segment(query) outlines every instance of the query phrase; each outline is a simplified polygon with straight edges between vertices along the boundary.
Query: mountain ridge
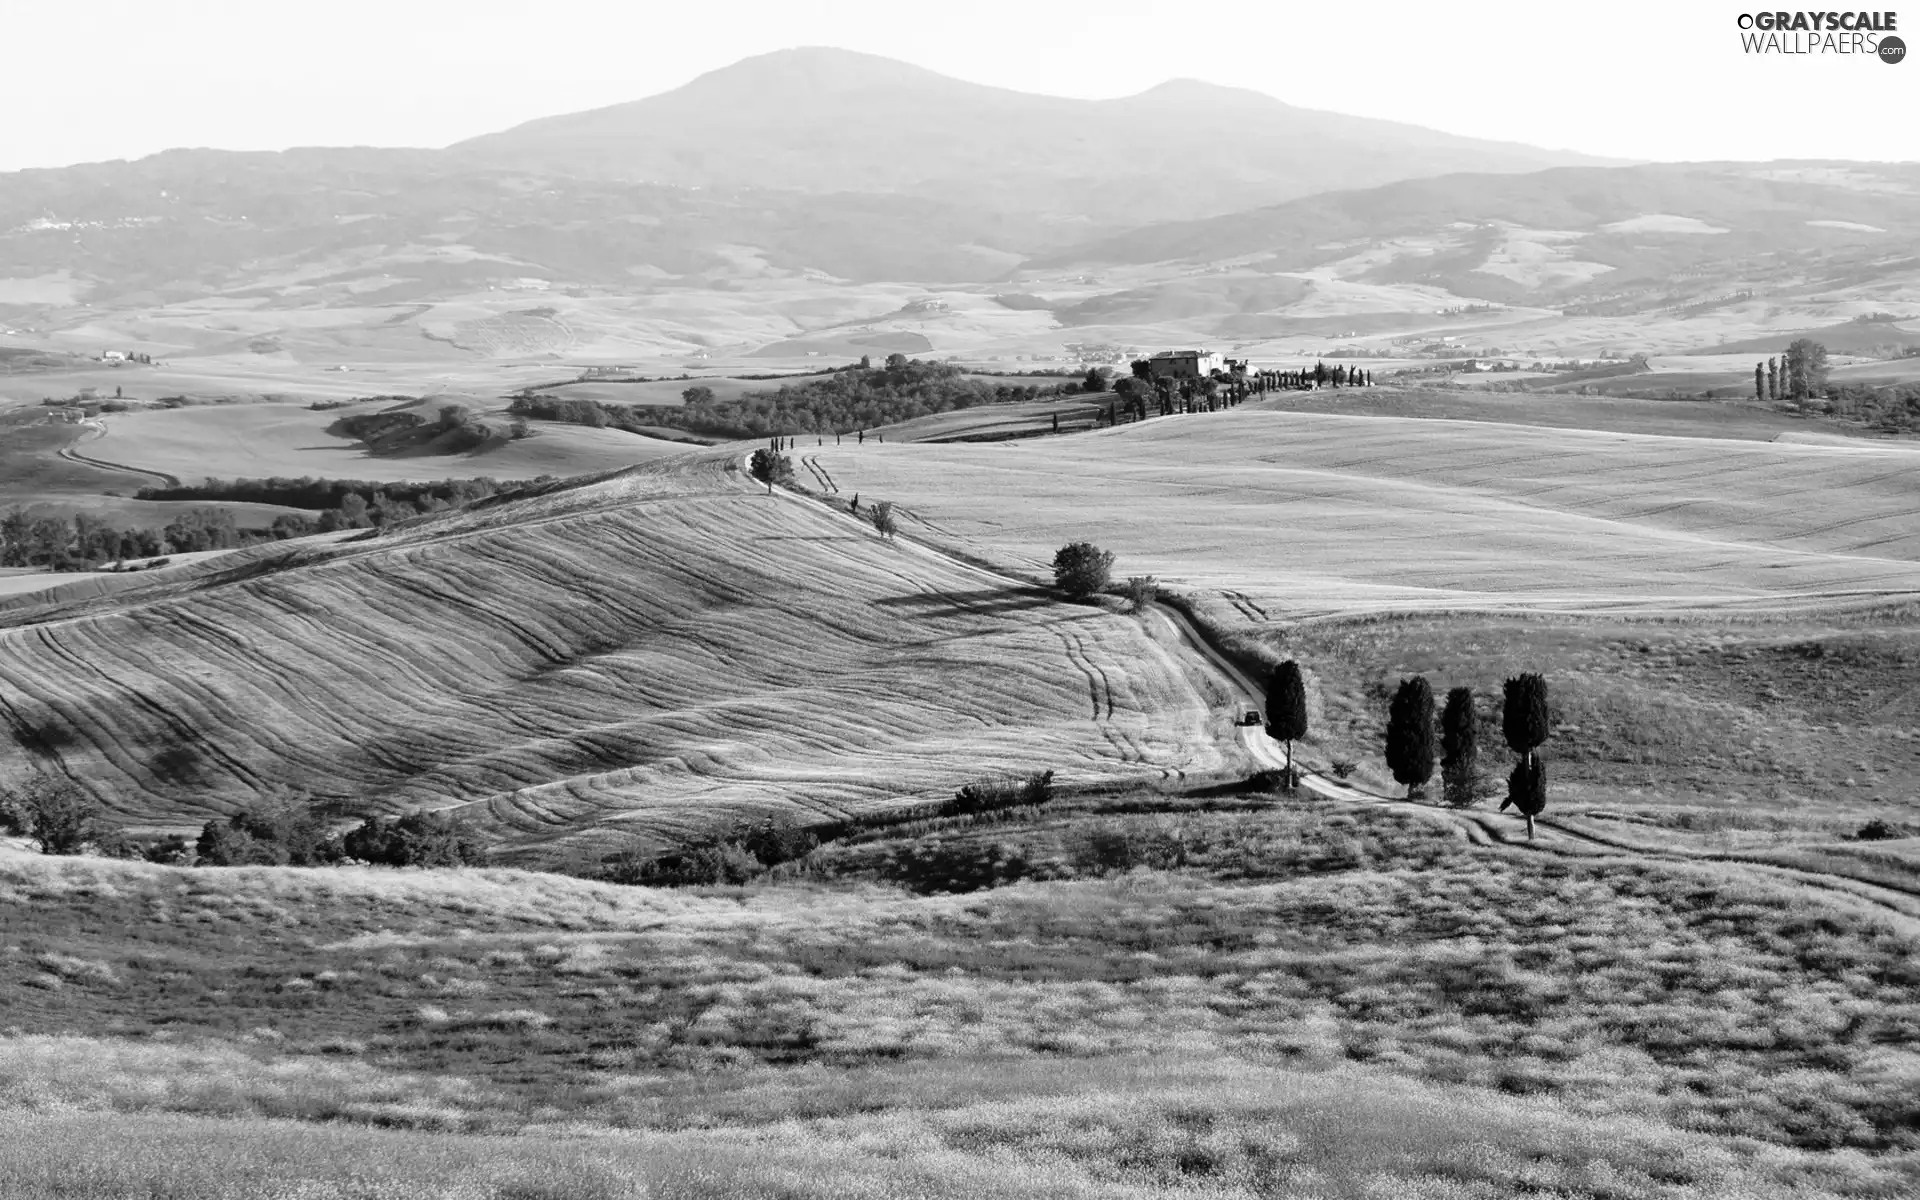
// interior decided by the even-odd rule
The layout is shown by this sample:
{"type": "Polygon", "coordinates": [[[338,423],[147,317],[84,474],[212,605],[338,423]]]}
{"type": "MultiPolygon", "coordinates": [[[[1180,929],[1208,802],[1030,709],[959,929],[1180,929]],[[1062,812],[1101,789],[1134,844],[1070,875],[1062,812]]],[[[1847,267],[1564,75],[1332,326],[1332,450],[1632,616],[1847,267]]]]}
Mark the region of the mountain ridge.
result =
{"type": "Polygon", "coordinates": [[[1085,100],[975,84],[892,59],[823,47],[803,47],[743,59],[664,93],[580,113],[557,115],[453,144],[448,152],[476,162],[690,186],[757,186],[798,190],[906,192],[1059,213],[1077,212],[1124,225],[1211,215],[1331,188],[1368,185],[1447,170],[1503,171],[1620,161],[1511,143],[1461,137],[1407,124],[1298,107],[1256,91],[1176,78],[1115,99],[1085,100]],[[1162,172],[1205,172],[1207,187],[1125,188],[1127,204],[1108,194],[1112,181],[1162,172]]]}

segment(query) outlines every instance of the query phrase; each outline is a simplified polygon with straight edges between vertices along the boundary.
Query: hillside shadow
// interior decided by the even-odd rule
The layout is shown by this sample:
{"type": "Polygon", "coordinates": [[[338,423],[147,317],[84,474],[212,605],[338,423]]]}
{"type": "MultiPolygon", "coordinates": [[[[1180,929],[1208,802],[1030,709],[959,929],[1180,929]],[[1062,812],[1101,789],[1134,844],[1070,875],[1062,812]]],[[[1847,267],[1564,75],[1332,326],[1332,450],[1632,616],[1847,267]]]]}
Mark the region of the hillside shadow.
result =
{"type": "Polygon", "coordinates": [[[877,599],[871,602],[876,606],[891,609],[917,610],[917,616],[995,615],[1023,610],[1047,607],[1057,603],[1051,594],[1039,588],[1006,587],[963,592],[922,593],[877,599]]]}

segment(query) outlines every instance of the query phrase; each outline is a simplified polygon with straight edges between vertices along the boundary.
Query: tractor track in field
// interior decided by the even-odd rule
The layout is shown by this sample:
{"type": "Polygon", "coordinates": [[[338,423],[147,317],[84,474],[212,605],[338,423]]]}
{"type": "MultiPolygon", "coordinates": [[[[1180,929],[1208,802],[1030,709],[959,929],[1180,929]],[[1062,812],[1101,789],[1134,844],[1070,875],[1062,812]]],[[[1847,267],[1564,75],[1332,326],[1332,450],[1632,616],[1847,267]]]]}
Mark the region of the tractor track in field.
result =
{"type": "MultiPolygon", "coordinates": [[[[1506,853],[1535,854],[1589,862],[1615,860],[1686,866],[1729,866],[1748,876],[1810,888],[1840,902],[1895,921],[1910,932],[1920,932],[1920,888],[1911,889],[1785,864],[1734,852],[1655,848],[1590,832],[1547,817],[1536,818],[1536,828],[1550,836],[1531,840],[1521,837],[1512,819],[1481,811],[1439,806],[1375,793],[1304,767],[1296,754],[1294,765],[1302,789],[1326,800],[1402,812],[1446,824],[1473,847],[1506,853]]],[[[1264,690],[1184,614],[1159,604],[1148,605],[1148,616],[1169,626],[1177,642],[1235,692],[1246,709],[1265,712],[1264,690]]],[[[1031,582],[978,564],[913,539],[895,539],[897,544],[1004,586],[1032,588],[1031,582]]],[[[1287,765],[1283,749],[1258,726],[1236,726],[1239,742],[1252,762],[1279,770],[1287,765]]],[[[858,523],[855,517],[827,508],[828,513],[842,520],[858,523]]],[[[787,491],[791,502],[807,503],[813,498],[787,491]]]]}

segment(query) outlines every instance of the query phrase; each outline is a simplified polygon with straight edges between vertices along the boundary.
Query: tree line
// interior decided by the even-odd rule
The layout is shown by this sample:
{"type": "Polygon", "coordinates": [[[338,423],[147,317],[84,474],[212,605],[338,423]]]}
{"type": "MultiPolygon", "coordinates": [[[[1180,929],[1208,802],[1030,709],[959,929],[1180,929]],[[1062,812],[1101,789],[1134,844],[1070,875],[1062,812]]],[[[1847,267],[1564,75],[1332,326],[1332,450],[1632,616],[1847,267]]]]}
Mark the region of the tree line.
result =
{"type": "Polygon", "coordinates": [[[434,511],[428,506],[455,507],[500,493],[505,486],[491,476],[423,482],[385,482],[307,477],[240,478],[228,481],[210,477],[200,484],[143,487],[134,494],[137,499],[160,501],[200,500],[269,505],[312,510],[340,508],[348,495],[356,495],[371,506],[376,500],[413,504],[418,511],[434,511]]]}
{"type": "MultiPolygon", "coordinates": [[[[195,508],[159,527],[122,525],[101,515],[36,516],[18,507],[0,516],[0,566],[66,571],[91,570],[112,562],[243,547],[335,530],[376,528],[417,515],[451,510],[484,499],[512,494],[519,488],[488,477],[422,482],[393,482],[276,477],[263,479],[207,480],[202,484],[142,487],[134,498],[152,501],[197,500],[268,505],[319,511],[316,519],[297,512],[278,514],[267,527],[240,527],[230,509],[195,508]]],[[[533,484],[550,483],[555,477],[543,474],[533,484]]]]}
{"type": "Polygon", "coordinates": [[[1077,379],[1051,385],[999,383],[969,377],[953,364],[913,359],[893,353],[877,368],[870,361],[768,390],[750,392],[731,400],[714,400],[711,389],[697,385],[686,390],[684,407],[611,404],[526,391],[515,397],[508,410],[514,416],[644,432],[649,427],[679,428],[698,434],[737,439],[783,434],[846,434],[929,415],[984,405],[1079,393],[1087,386],[1077,379]]]}
{"type": "Polygon", "coordinates": [[[217,549],[230,549],[292,535],[275,529],[239,529],[230,510],[195,509],[176,517],[163,527],[123,527],[104,517],[81,512],[70,517],[50,516],[36,517],[18,508],[0,516],[0,566],[39,568],[55,572],[89,570],[111,562],[217,549]]]}
{"type": "MultiPolygon", "coordinates": [[[[1372,371],[1317,362],[1312,370],[1246,370],[1243,362],[1230,371],[1216,369],[1203,376],[1181,379],[1154,373],[1151,360],[1141,359],[1130,362],[1130,375],[1114,381],[1111,388],[1119,400],[1106,414],[1108,424],[1118,424],[1123,416],[1130,421],[1146,420],[1151,410],[1161,416],[1223,410],[1272,391],[1367,386],[1372,386],[1372,371]]],[[[1097,372],[1089,371],[1089,381],[1097,377],[1097,372]]],[[[1100,390],[1089,383],[1084,390],[1100,390]]]]}
{"type": "Polygon", "coordinates": [[[1757,399],[1763,401],[1787,401],[1802,402],[1821,395],[1825,390],[1829,371],[1828,352],[1825,346],[1809,338],[1799,338],[1789,345],[1784,356],[1772,357],[1754,366],[1754,384],[1757,399]]]}

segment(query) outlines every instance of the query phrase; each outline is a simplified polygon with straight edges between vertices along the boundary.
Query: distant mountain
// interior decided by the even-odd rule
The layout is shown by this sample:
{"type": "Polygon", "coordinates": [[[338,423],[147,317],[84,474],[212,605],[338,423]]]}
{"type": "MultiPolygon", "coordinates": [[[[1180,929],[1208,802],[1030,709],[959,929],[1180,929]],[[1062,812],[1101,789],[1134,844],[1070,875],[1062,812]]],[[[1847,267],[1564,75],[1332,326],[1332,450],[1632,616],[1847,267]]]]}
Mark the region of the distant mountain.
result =
{"type": "Polygon", "coordinates": [[[688,186],[900,193],[1127,225],[1219,214],[1317,192],[1459,171],[1520,172],[1606,160],[1517,144],[1469,139],[1403,124],[1294,107],[1255,92],[1180,79],[1119,100],[1089,101],[1031,94],[968,83],[894,60],[835,49],[805,47],[748,58],[667,93],[590,112],[547,118],[458,144],[453,150],[478,162],[688,186]]]}
{"type": "Polygon", "coordinates": [[[1017,279],[1163,264],[1165,281],[1089,297],[1082,288],[1052,310],[1058,320],[1076,326],[1136,323],[1176,314],[1196,328],[1231,338],[1395,327],[1400,316],[1441,312],[1451,298],[1612,316],[1723,304],[1760,288],[1777,297],[1833,293],[1886,280],[1920,278],[1920,164],[1777,162],[1642,165],[1612,168],[1558,168],[1522,175],[1458,174],[1314,196],[1209,219],[1157,224],[1098,239],[1025,263],[1017,279]]]}
{"type": "Polygon", "coordinates": [[[303,149],[281,153],[176,150],[140,160],[0,174],[0,279],[68,275],[94,306],[163,303],[254,288],[292,305],[409,301],[523,279],[635,291],[669,280],[696,286],[724,285],[760,274],[820,273],[850,280],[968,281],[996,278],[1029,254],[1066,245],[1085,228],[921,196],[848,193],[820,195],[741,188],[701,189],[573,177],[479,164],[434,150],[303,149]]]}
{"type": "MultiPolygon", "coordinates": [[[[1734,234],[1733,243],[1769,242],[1765,249],[1788,249],[1824,232],[1883,232],[1911,240],[1920,216],[1920,164],[1867,164],[1843,162],[1645,164],[1630,167],[1549,169],[1522,175],[1458,174],[1399,182],[1367,190],[1329,191],[1279,204],[1195,221],[1160,223],[1083,244],[1047,258],[1041,265],[1150,263],[1173,260],[1210,261],[1256,254],[1273,255],[1291,265],[1310,265],[1336,252],[1327,245],[1354,239],[1425,234],[1452,226],[1500,223],[1539,230],[1604,231],[1628,240],[1703,232],[1702,226],[1734,234]],[[1692,221],[1664,228],[1645,219],[1656,213],[1692,221]]],[[[1710,254],[1724,254],[1730,242],[1689,238],[1672,245],[1700,247],[1710,254]]]]}
{"type": "Polygon", "coordinates": [[[1528,170],[1580,157],[1458,138],[1408,126],[1293,108],[1256,93],[1179,80],[1121,100],[1094,102],[1033,95],[961,82],[900,62],[837,50],[806,49],[753,57],[659,96],[594,112],[549,118],[443,150],[314,149],[267,154],[178,149],[144,159],[0,174],[0,279],[50,280],[32,294],[70,293],[96,306],[148,305],[263,288],[261,297],[279,306],[424,300],[518,280],[633,290],[668,284],[725,285],[765,274],[819,273],[856,282],[962,283],[996,279],[1025,259],[1150,222],[1226,212],[1309,192],[1450,170],[1528,170]]]}

